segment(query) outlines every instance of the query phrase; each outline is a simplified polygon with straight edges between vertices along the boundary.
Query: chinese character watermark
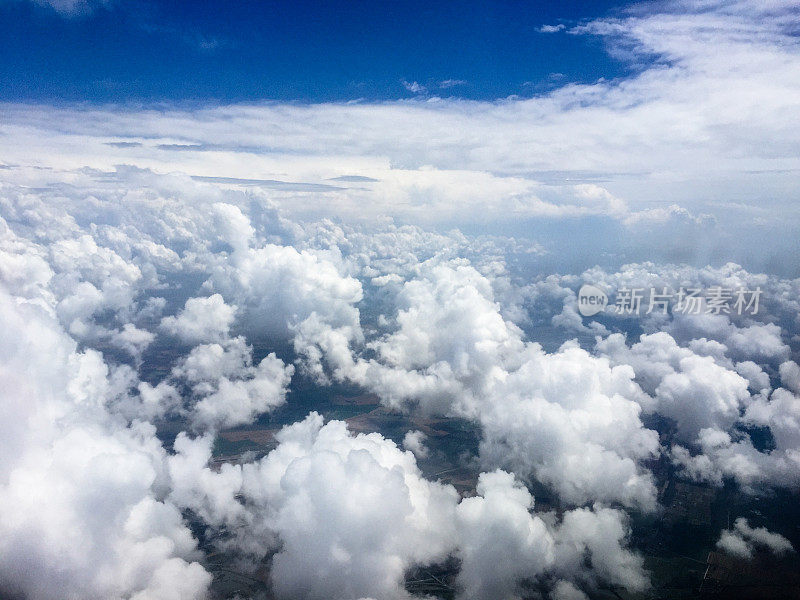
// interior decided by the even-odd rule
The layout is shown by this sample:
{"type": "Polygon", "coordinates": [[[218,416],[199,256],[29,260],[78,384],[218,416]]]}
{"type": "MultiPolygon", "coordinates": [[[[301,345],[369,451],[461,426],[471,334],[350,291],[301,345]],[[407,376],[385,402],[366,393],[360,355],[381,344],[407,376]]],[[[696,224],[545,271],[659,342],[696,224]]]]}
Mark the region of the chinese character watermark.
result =
{"type": "MultiPolygon", "coordinates": [[[[754,289],[714,287],[706,289],[691,287],[680,287],[676,292],[667,288],[629,288],[624,286],[618,289],[610,311],[620,315],[659,314],[677,314],[694,315],[707,314],[718,315],[725,314],[729,315],[758,314],[762,292],[760,286],[754,289]]],[[[582,316],[591,316],[604,311],[609,302],[607,294],[597,286],[585,284],[578,291],[578,310],[582,316]]]]}

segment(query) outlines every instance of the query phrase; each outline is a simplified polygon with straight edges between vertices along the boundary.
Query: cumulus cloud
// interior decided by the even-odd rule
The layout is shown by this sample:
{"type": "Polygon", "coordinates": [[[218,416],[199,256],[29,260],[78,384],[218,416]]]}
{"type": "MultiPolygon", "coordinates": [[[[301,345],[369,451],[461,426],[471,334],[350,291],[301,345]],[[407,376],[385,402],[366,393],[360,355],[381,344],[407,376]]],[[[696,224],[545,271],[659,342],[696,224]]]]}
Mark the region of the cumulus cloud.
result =
{"type": "MultiPolygon", "coordinates": [[[[192,469],[203,466],[189,460],[196,452],[185,438],[172,464],[172,476],[177,482],[172,498],[205,514],[211,523],[233,518],[238,523],[256,520],[255,526],[241,535],[258,535],[258,530],[273,532],[280,540],[272,571],[273,586],[279,597],[338,598],[380,597],[384,598],[407,597],[402,587],[405,568],[444,559],[454,543],[453,519],[457,496],[454,488],[423,479],[410,452],[404,452],[378,434],[351,436],[342,421],[323,424],[321,416],[312,413],[304,420],[285,428],[277,435],[278,447],[259,462],[200,477],[192,469]],[[248,503],[243,506],[234,501],[233,494],[240,494],[248,503]],[[306,576],[312,569],[316,577],[306,576]]],[[[259,539],[238,542],[239,547],[259,547],[259,539]]],[[[211,449],[205,444],[205,461],[211,449]]],[[[275,539],[266,537],[267,545],[275,539]]]]}
{"type": "MultiPolygon", "coordinates": [[[[482,426],[481,456],[487,466],[504,466],[553,486],[565,501],[581,504],[593,499],[619,502],[648,509],[655,508],[655,490],[649,473],[639,465],[659,452],[658,434],[643,427],[640,417],[641,405],[648,403],[629,366],[615,367],[570,344],[554,354],[545,353],[537,344],[525,342],[519,328],[503,318],[488,279],[464,263],[441,264],[435,261],[420,267],[420,276],[397,289],[395,330],[370,344],[378,359],[354,357],[341,337],[337,346],[325,346],[321,355],[338,375],[375,390],[388,405],[399,408],[414,407],[424,412],[471,418],[482,426]]],[[[317,339],[332,339],[318,333],[317,339]]]]}
{"type": "Polygon", "coordinates": [[[225,213],[220,213],[224,238],[234,249],[229,260],[220,262],[213,267],[207,286],[235,302],[242,310],[242,322],[249,328],[278,337],[289,338],[290,330],[312,316],[356,339],[360,334],[359,311],[353,306],[362,299],[362,289],[359,280],[341,274],[336,265],[318,252],[271,244],[253,248],[242,240],[241,229],[251,230],[250,220],[236,206],[226,205],[225,213]]]}
{"type": "Polygon", "coordinates": [[[140,329],[131,323],[126,323],[119,332],[112,334],[111,341],[114,345],[126,351],[133,357],[139,357],[146,348],[152,343],[156,335],[144,329],[140,329]]]}
{"type": "Polygon", "coordinates": [[[700,430],[708,427],[729,428],[739,419],[740,412],[749,402],[748,382],[736,372],[719,366],[712,357],[696,355],[691,349],[681,348],[669,334],[662,332],[650,335],[643,335],[638,343],[628,346],[622,334],[614,334],[598,343],[597,348],[600,353],[611,358],[615,364],[631,365],[639,378],[653,395],[655,402],[654,411],[675,420],[681,437],[692,441],[700,430]]]}
{"type": "Polygon", "coordinates": [[[464,542],[458,551],[463,565],[457,583],[461,589],[463,598],[487,600],[494,598],[520,598],[516,591],[521,579],[536,576],[549,568],[554,560],[554,540],[543,520],[528,513],[534,501],[528,490],[515,481],[513,475],[502,471],[482,473],[477,486],[478,496],[464,499],[457,508],[458,525],[464,542]]]}
{"type": "Polygon", "coordinates": [[[228,337],[231,325],[235,319],[236,307],[227,305],[221,295],[215,294],[206,298],[191,298],[187,300],[184,309],[176,316],[165,317],[161,322],[160,328],[169,334],[177,336],[183,341],[191,344],[201,342],[219,341],[228,337]]]}
{"type": "Polygon", "coordinates": [[[800,394],[800,365],[793,361],[788,361],[780,365],[780,373],[781,383],[788,389],[796,394],[800,394]]]}
{"type": "Polygon", "coordinates": [[[522,581],[540,578],[544,581],[553,574],[591,588],[603,582],[639,590],[648,586],[640,558],[626,548],[627,522],[622,512],[598,507],[567,512],[561,522],[554,514],[530,515],[534,500],[526,488],[509,473],[501,471],[480,474],[476,497],[460,500],[453,487],[423,479],[413,455],[376,433],[352,435],[341,421],[324,424],[320,416],[312,413],[305,420],[286,427],[277,434],[278,447],[258,462],[224,466],[218,474],[205,466],[210,456],[210,439],[181,437],[176,444],[178,453],[170,459],[172,501],[195,511],[222,530],[237,532],[220,542],[224,547],[261,554],[273,551],[272,585],[279,597],[340,598],[406,598],[402,574],[412,566],[438,562],[455,553],[462,563],[456,583],[461,598],[511,598],[522,581]],[[585,568],[584,557],[588,555],[594,568],[585,568]],[[306,576],[309,568],[317,574],[313,579],[306,576]]]}
{"type": "Polygon", "coordinates": [[[403,447],[408,450],[409,450],[419,459],[428,458],[430,451],[425,445],[426,436],[422,431],[414,430],[406,433],[403,439],[403,447]]]}
{"type": "Polygon", "coordinates": [[[618,510],[596,506],[591,509],[587,508],[577,509],[566,513],[558,530],[556,550],[556,562],[559,571],[565,579],[571,573],[578,573],[578,578],[596,583],[602,581],[622,586],[632,591],[644,591],[650,586],[649,581],[643,567],[642,557],[626,548],[629,532],[626,515],[618,510]],[[588,571],[581,570],[581,564],[588,555],[593,568],[588,571]]]}
{"type": "MultiPolygon", "coordinates": [[[[173,368],[174,385],[167,380],[160,384],[174,390],[176,385],[181,383],[191,390],[190,401],[183,411],[190,419],[194,427],[201,430],[235,426],[252,422],[257,416],[283,404],[294,369],[293,365],[287,365],[272,353],[263,358],[259,363],[253,364],[251,349],[241,336],[220,344],[206,344],[197,346],[173,368]]],[[[166,394],[160,398],[163,413],[169,412],[171,405],[162,401],[172,399],[172,394],[166,394]]],[[[143,393],[143,402],[150,399],[143,393]]]]}
{"type": "Polygon", "coordinates": [[[287,366],[272,353],[254,367],[247,366],[237,380],[222,376],[211,385],[215,387],[212,392],[202,397],[192,408],[192,419],[197,426],[210,428],[215,427],[229,427],[252,422],[255,417],[284,402],[287,388],[294,370],[291,365],[287,366]]]}
{"type": "Polygon", "coordinates": [[[98,353],[90,350],[81,353],[55,320],[55,315],[32,302],[16,303],[4,290],[0,295],[0,314],[7,337],[2,346],[2,397],[3,445],[0,472],[0,507],[4,515],[0,529],[0,589],[5,594],[19,594],[33,598],[59,598],[70,595],[86,598],[133,597],[141,598],[188,599],[204,597],[211,577],[198,562],[196,543],[174,504],[164,501],[164,452],[152,426],[138,421],[129,424],[106,411],[106,403],[122,391],[115,388],[115,378],[98,353]]]}
{"type": "Polygon", "coordinates": [[[761,547],[779,556],[793,551],[792,545],[786,538],[763,527],[751,528],[745,518],[737,518],[732,529],[723,531],[717,543],[717,547],[726,552],[740,558],[748,559],[752,558],[757,547],[761,547]]]}
{"type": "MultiPolygon", "coordinates": [[[[531,285],[513,271],[515,256],[542,256],[541,249],[518,240],[468,237],[459,232],[436,233],[413,227],[387,226],[377,231],[330,223],[295,223],[275,214],[262,197],[225,192],[178,176],[136,171],[124,174],[129,203],[119,208],[101,183],[91,203],[69,195],[60,205],[47,196],[8,196],[0,269],[17,305],[37,306],[62,332],[88,346],[70,391],[101,406],[98,431],[115,439],[127,428],[146,432],[121,447],[145,443],[153,475],[131,498],[163,505],[168,539],[179,539],[185,510],[203,526],[210,543],[251,565],[273,555],[273,587],[286,597],[302,593],[315,597],[403,596],[406,569],[455,557],[462,561],[456,584],[466,598],[521,595],[532,577],[556,595],[577,597],[606,581],[637,591],[648,585],[640,559],[627,548],[628,520],[623,510],[655,510],[656,482],[646,465],[662,452],[658,432],[644,425],[643,415],[655,413],[676,420],[682,445],[670,445],[668,455],[686,475],[718,484],[732,476],[743,486],[796,485],[798,435],[794,373],[783,330],[764,321],[741,322],[728,318],[680,328],[630,339],[602,328],[586,329],[603,337],[593,348],[573,341],[547,350],[539,345],[526,308],[549,303],[563,314],[582,276],[616,285],[651,272],[666,279],[669,266],[630,265],[616,273],[551,276],[531,285]],[[471,419],[480,434],[477,462],[485,470],[474,498],[460,499],[454,488],[423,478],[415,462],[429,450],[419,430],[408,432],[401,449],[379,434],[356,436],[316,415],[278,434],[278,448],[258,461],[209,467],[216,429],[246,424],[283,403],[296,365],[323,385],[332,378],[363,386],[391,409],[471,419]],[[152,347],[173,334],[186,343],[159,378],[140,381],[138,370],[152,347]],[[165,416],[178,417],[188,431],[176,436],[173,453],[166,451],[145,419],[159,424],[165,416]],[[562,514],[536,513],[526,482],[550,489],[565,509],[562,514]],[[742,425],[768,426],[777,444],[772,453],[758,452],[736,427],[742,425]],[[251,340],[290,343],[289,359],[255,353],[251,340]],[[512,548],[522,560],[495,564],[486,547],[512,548]],[[326,575],[314,585],[300,577],[312,556],[326,575]],[[384,508],[350,510],[352,488],[384,508]],[[90,214],[116,223],[99,228],[80,226],[74,216],[90,214]],[[107,343],[130,354],[130,363],[106,362],[107,343]],[[770,376],[779,371],[784,389],[770,390],[770,376]],[[90,374],[105,371],[102,393],[85,391],[103,380],[90,374]],[[197,207],[178,198],[189,191],[197,207]]],[[[209,576],[192,564],[201,559],[189,536],[158,556],[198,575],[188,580],[204,590],[209,576]]],[[[764,279],[779,299],[763,317],[784,321],[792,312],[792,281],[764,279]]],[[[672,277],[740,278],[750,286],[756,277],[737,268],[705,271],[687,268],[672,277]]],[[[5,424],[9,449],[26,448],[28,429],[5,424]]],[[[167,576],[153,573],[135,589],[156,589],[167,576]]],[[[48,356],[59,365],[78,350],[55,357],[60,344],[51,344],[48,356]]],[[[88,517],[75,521],[77,529],[95,527],[88,517]]],[[[41,477],[61,481],[48,471],[41,477]]]]}
{"type": "Polygon", "coordinates": [[[636,401],[644,394],[633,381],[633,371],[628,367],[611,367],[605,360],[595,358],[579,348],[569,346],[552,355],[530,352],[525,363],[501,386],[479,419],[484,429],[481,451],[483,460],[509,466],[517,472],[533,476],[553,487],[564,501],[580,505],[593,499],[608,502],[619,502],[649,510],[655,507],[655,493],[651,475],[640,463],[659,454],[657,432],[645,428],[640,419],[640,404],[636,401]]]}

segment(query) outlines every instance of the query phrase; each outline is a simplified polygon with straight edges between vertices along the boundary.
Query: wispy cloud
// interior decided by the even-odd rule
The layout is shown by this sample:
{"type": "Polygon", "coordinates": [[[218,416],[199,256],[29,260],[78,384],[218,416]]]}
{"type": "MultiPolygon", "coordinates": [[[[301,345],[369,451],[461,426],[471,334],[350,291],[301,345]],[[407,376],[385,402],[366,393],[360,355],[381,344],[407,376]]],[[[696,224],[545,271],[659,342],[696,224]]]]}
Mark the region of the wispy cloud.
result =
{"type": "Polygon", "coordinates": [[[74,18],[88,15],[99,8],[108,7],[116,3],[116,0],[30,0],[35,4],[46,7],[53,10],[60,15],[67,18],[74,18]]]}
{"type": "Polygon", "coordinates": [[[404,79],[401,82],[404,88],[408,91],[415,94],[423,94],[427,92],[427,88],[416,81],[412,81],[410,82],[404,79]]]}
{"type": "Polygon", "coordinates": [[[466,80],[456,79],[447,79],[439,82],[439,88],[446,89],[454,87],[466,85],[468,83],[466,80]]]}

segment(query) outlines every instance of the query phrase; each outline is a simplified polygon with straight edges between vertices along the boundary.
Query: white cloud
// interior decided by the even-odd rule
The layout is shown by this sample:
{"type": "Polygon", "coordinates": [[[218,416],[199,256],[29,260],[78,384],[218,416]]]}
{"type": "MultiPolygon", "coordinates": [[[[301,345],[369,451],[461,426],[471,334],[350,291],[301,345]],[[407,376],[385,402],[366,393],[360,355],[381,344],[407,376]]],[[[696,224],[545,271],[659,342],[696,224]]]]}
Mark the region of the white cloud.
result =
{"type": "Polygon", "coordinates": [[[425,445],[426,436],[422,431],[414,430],[406,433],[403,439],[403,447],[408,450],[409,450],[419,459],[423,459],[428,457],[430,453],[429,449],[425,445]]]}
{"type": "Polygon", "coordinates": [[[442,89],[446,89],[454,87],[466,85],[468,83],[466,80],[458,79],[447,79],[440,81],[438,85],[442,89]]]}
{"type": "Polygon", "coordinates": [[[427,91],[426,87],[420,84],[416,81],[406,81],[404,78],[401,82],[404,88],[408,91],[415,94],[425,94],[427,91]]]}
{"type": "Polygon", "coordinates": [[[477,496],[463,499],[457,509],[457,521],[463,543],[459,549],[462,566],[457,583],[464,599],[477,600],[489,600],[499,598],[520,598],[515,592],[520,580],[526,577],[534,577],[550,568],[554,560],[554,540],[542,519],[528,513],[533,504],[533,499],[528,490],[515,481],[513,475],[502,471],[482,473],[477,486],[477,496]]]}
{"type": "Polygon", "coordinates": [[[155,338],[154,334],[146,330],[140,329],[131,323],[126,323],[119,332],[115,332],[111,338],[111,343],[120,348],[126,351],[133,357],[140,357],[143,351],[152,343],[155,338]]]}
{"type": "Polygon", "coordinates": [[[655,407],[646,407],[676,421],[681,438],[692,441],[701,429],[709,427],[730,428],[739,418],[740,412],[749,402],[748,382],[736,372],[718,365],[712,357],[696,355],[692,350],[680,347],[669,334],[663,332],[641,336],[640,341],[628,347],[622,334],[614,334],[597,344],[597,349],[602,355],[607,356],[616,364],[631,365],[645,389],[654,395],[655,407]]]}
{"type": "MultiPolygon", "coordinates": [[[[290,330],[312,315],[330,325],[350,332],[353,337],[359,336],[358,311],[353,305],[362,299],[361,284],[356,279],[342,275],[334,264],[321,253],[305,250],[299,251],[293,247],[268,244],[255,248],[235,240],[241,239],[237,233],[232,233],[231,245],[236,244],[229,260],[216,262],[207,285],[235,302],[243,310],[242,321],[249,329],[281,337],[290,337],[290,330]]],[[[226,230],[250,229],[250,222],[237,207],[232,207],[225,213],[234,223],[223,225],[226,230]]]]}
{"type": "Polygon", "coordinates": [[[255,417],[284,402],[287,387],[294,367],[287,366],[272,354],[262,360],[257,367],[252,370],[252,378],[232,381],[226,378],[220,379],[214,392],[202,398],[194,407],[194,421],[204,427],[230,427],[251,422],[255,417]]]}
{"type": "Polygon", "coordinates": [[[230,533],[222,546],[258,556],[274,548],[272,578],[277,597],[340,598],[409,598],[402,586],[404,572],[412,566],[438,562],[455,553],[463,563],[456,582],[461,599],[510,598],[523,579],[547,578],[553,574],[590,588],[604,582],[641,591],[647,584],[640,558],[625,547],[628,531],[623,512],[597,507],[566,512],[562,522],[552,513],[530,515],[533,497],[511,474],[500,471],[480,474],[476,497],[461,499],[452,487],[423,479],[412,454],[401,450],[377,433],[352,435],[342,422],[333,421],[323,425],[321,417],[312,413],[305,420],[286,427],[277,434],[278,447],[258,462],[224,466],[218,473],[205,467],[210,455],[210,439],[180,437],[176,443],[178,454],[170,458],[172,501],[198,512],[208,523],[230,533]],[[310,578],[305,575],[312,567],[317,576],[310,578]],[[590,556],[592,568],[583,560],[590,556]]]}
{"type": "Polygon", "coordinates": [[[577,509],[565,513],[563,520],[557,531],[556,558],[557,571],[564,578],[576,573],[579,580],[602,581],[622,586],[630,591],[643,591],[649,588],[649,579],[644,571],[642,557],[626,548],[629,531],[625,514],[618,510],[596,506],[591,509],[587,508],[577,509]],[[593,568],[588,571],[581,570],[581,565],[588,556],[593,568]]]}
{"type": "Polygon", "coordinates": [[[716,546],[728,553],[740,558],[749,559],[753,557],[756,547],[762,547],[779,556],[794,551],[791,543],[784,537],[779,534],[771,532],[762,527],[751,528],[745,518],[739,518],[735,521],[733,530],[723,530],[716,546]]]}
{"type": "Polygon", "coordinates": [[[551,595],[554,600],[588,600],[588,596],[569,582],[561,579],[556,585],[553,590],[551,595]]]}
{"type": "MultiPolygon", "coordinates": [[[[636,590],[647,584],[639,559],[626,548],[626,515],[599,503],[649,510],[655,508],[655,484],[645,464],[661,452],[657,433],[643,425],[641,413],[654,411],[679,421],[688,447],[672,446],[670,456],[687,475],[716,483],[732,476],[748,490],[768,485],[797,486],[795,451],[800,447],[791,363],[786,362],[786,332],[768,322],[707,319],[697,323],[644,322],[672,331],[646,335],[634,343],[595,328],[606,338],[592,353],[572,342],[547,353],[525,333],[528,301],[551,302],[563,312],[583,276],[616,287],[625,282],[691,281],[760,284],[775,298],[764,318],[785,322],[795,315],[794,282],[750,274],[735,265],[713,270],[640,264],[610,274],[593,269],[581,276],[552,276],[531,286],[511,270],[514,257],[542,255],[540,248],[518,241],[429,232],[415,227],[386,226],[377,232],[344,224],[291,222],[273,212],[263,197],[218,189],[181,177],[133,170],[116,172],[127,199],[121,206],[108,189],[83,175],[79,183],[93,189],[92,201],[71,193],[58,203],[49,194],[8,196],[0,271],[19,303],[36,305],[90,346],[119,337],[141,353],[160,324],[200,344],[174,360],[170,373],[158,382],[138,382],[135,364],[108,368],[107,383],[90,374],[105,368],[99,353],[87,351],[68,393],[102,409],[100,432],[115,432],[130,420],[179,415],[198,433],[248,422],[283,402],[293,367],[271,355],[256,363],[248,337],[230,337],[232,327],[260,340],[292,341],[310,372],[363,384],[391,407],[471,418],[480,428],[480,464],[490,471],[502,466],[512,474],[482,477],[481,495],[460,503],[453,489],[423,479],[412,456],[380,436],[362,438],[314,420],[297,426],[268,461],[208,468],[213,436],[179,436],[170,457],[144,424],[156,485],[132,496],[195,511],[223,552],[258,560],[287,541],[280,578],[287,596],[308,585],[292,575],[308,554],[324,560],[331,578],[310,592],[319,596],[357,586],[365,594],[402,593],[402,575],[409,566],[459,554],[470,566],[459,574],[464,595],[516,594],[519,581],[533,575],[573,596],[606,580],[636,590]],[[312,476],[292,464],[342,474],[330,487],[341,492],[363,484],[366,498],[409,498],[414,525],[410,533],[387,529],[366,550],[346,532],[367,527],[332,501],[312,476]],[[532,499],[521,483],[534,480],[548,487],[567,508],[563,518],[528,511],[532,499]],[[534,562],[494,565],[480,547],[494,543],[480,523],[496,523],[497,543],[517,548],[534,562]],[[769,427],[777,446],[771,454],[757,451],[736,429],[750,424],[769,427]],[[326,524],[324,540],[292,525],[308,500],[311,522],[326,524]],[[524,523],[543,536],[513,537],[507,524],[524,523]],[[781,365],[783,390],[769,391],[769,375],[781,365]],[[162,320],[168,297],[184,310],[162,320]],[[114,224],[81,227],[73,215],[114,224]],[[291,473],[297,487],[283,488],[282,478],[291,473]],[[582,569],[585,554],[592,554],[592,571],[582,569]],[[338,510],[333,520],[324,507],[338,510]]],[[[6,424],[2,433],[11,450],[25,448],[28,429],[6,424]]],[[[159,556],[185,566],[197,558],[174,550],[159,556]]],[[[427,448],[414,432],[403,445],[421,457],[427,448]]],[[[66,363],[53,343],[46,354],[53,365],[66,363]]],[[[583,189],[609,209],[614,203],[595,189],[583,189]]],[[[387,524],[397,517],[365,510],[364,514],[387,524]]],[[[74,526],[93,529],[91,518],[74,526]]],[[[164,580],[152,574],[149,587],[164,580]]],[[[41,477],[61,481],[48,471],[41,477]]]]}
{"type": "Polygon", "coordinates": [[[238,543],[239,547],[259,547],[259,530],[266,544],[274,544],[265,529],[279,536],[279,551],[273,559],[272,577],[276,594],[282,598],[313,598],[408,597],[402,588],[403,574],[408,567],[444,559],[455,542],[453,523],[457,494],[453,488],[423,479],[410,452],[404,452],[378,434],[350,436],[343,422],[322,423],[322,418],[313,413],[303,421],[287,427],[277,435],[279,446],[262,460],[217,474],[194,472],[205,464],[187,462],[194,451],[185,439],[172,465],[173,478],[181,478],[172,498],[203,511],[210,519],[255,519],[256,523],[240,533],[246,538],[238,543]],[[232,496],[240,493],[248,504],[241,508],[232,496]],[[255,536],[257,540],[247,541],[247,536],[255,536]],[[314,577],[306,576],[313,569],[314,577]]]}
{"type": "Polygon", "coordinates": [[[788,389],[796,394],[800,395],[800,365],[793,361],[788,361],[780,365],[780,375],[781,383],[788,389]]]}
{"type": "MultiPolygon", "coordinates": [[[[287,390],[295,368],[291,365],[286,365],[272,353],[263,358],[257,365],[253,365],[252,350],[241,336],[221,343],[198,345],[172,369],[173,384],[162,382],[175,390],[175,384],[182,383],[191,390],[191,401],[184,411],[194,427],[202,431],[251,423],[259,415],[269,411],[284,403],[287,390]]],[[[157,398],[166,413],[171,409],[171,393],[157,398]]],[[[142,394],[142,401],[148,403],[147,394],[142,394]]]]}
{"type": "Polygon", "coordinates": [[[186,301],[184,309],[176,316],[169,316],[162,319],[160,326],[163,331],[180,338],[183,342],[192,343],[220,341],[228,337],[230,328],[234,321],[237,307],[227,305],[220,294],[214,294],[206,298],[191,298],[186,301]]]}
{"type": "Polygon", "coordinates": [[[164,452],[152,426],[141,422],[127,423],[106,411],[106,404],[123,390],[115,389],[115,378],[97,352],[78,352],[75,343],[59,327],[50,313],[31,302],[18,303],[4,291],[0,292],[0,316],[6,336],[0,348],[2,355],[2,401],[0,405],[3,445],[0,454],[0,509],[4,515],[0,527],[0,588],[3,592],[44,599],[72,596],[86,598],[133,597],[189,600],[204,597],[211,576],[196,562],[200,557],[194,540],[175,505],[163,500],[163,466],[164,452]],[[165,586],[166,580],[179,579],[179,586],[165,586]]]}
{"type": "Polygon", "coordinates": [[[377,358],[366,360],[352,354],[345,339],[331,335],[325,328],[316,328],[306,337],[313,337],[321,350],[319,357],[338,377],[352,380],[378,393],[387,405],[397,408],[415,407],[424,412],[471,418],[482,426],[481,457],[487,467],[507,467],[524,476],[533,477],[553,487],[565,501],[579,505],[594,499],[650,509],[655,507],[655,489],[650,475],[639,463],[658,454],[659,446],[656,432],[643,428],[639,415],[647,397],[633,381],[634,373],[629,367],[611,367],[607,360],[595,358],[585,351],[570,345],[553,354],[544,353],[538,345],[524,341],[520,329],[503,318],[489,280],[463,261],[447,263],[431,261],[418,267],[419,276],[396,290],[397,313],[392,331],[369,344],[377,358]]]}

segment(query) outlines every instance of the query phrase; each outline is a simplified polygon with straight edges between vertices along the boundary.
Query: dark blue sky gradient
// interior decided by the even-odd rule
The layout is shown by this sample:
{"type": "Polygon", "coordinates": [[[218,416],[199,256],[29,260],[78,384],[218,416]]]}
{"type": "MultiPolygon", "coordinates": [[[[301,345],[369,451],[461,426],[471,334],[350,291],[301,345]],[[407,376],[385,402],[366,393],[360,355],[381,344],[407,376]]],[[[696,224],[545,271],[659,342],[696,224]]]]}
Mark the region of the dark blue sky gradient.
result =
{"type": "Polygon", "coordinates": [[[626,66],[607,56],[601,41],[588,36],[539,33],[542,24],[574,23],[615,13],[620,3],[600,1],[568,2],[365,2],[355,1],[313,2],[195,1],[122,2],[68,19],[48,8],[23,0],[0,0],[0,100],[50,101],[158,101],[191,100],[228,102],[257,100],[308,101],[376,100],[413,97],[401,81],[416,81],[428,88],[428,94],[490,100],[511,95],[530,96],[570,81],[584,82],[627,75],[626,66]],[[444,88],[437,85],[444,80],[463,80],[467,83],[444,88]]]}

